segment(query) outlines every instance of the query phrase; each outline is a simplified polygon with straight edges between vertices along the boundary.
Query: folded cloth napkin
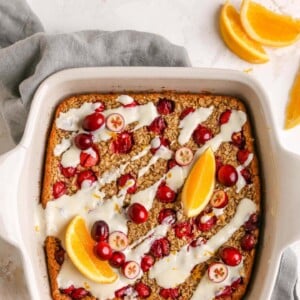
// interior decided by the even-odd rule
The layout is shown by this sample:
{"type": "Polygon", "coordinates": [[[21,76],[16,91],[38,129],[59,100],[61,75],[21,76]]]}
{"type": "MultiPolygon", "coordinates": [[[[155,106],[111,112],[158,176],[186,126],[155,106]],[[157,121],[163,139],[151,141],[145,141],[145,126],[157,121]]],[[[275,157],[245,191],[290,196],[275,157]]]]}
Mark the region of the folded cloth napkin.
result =
{"type": "MultiPolygon", "coordinates": [[[[22,135],[33,94],[41,82],[47,77],[53,73],[66,68],[97,66],[180,66],[184,67],[190,65],[189,59],[184,48],[172,44],[162,37],[153,34],[131,31],[106,32],[102,31],[88,31],[66,34],[49,35],[44,33],[42,25],[27,5],[24,0],[0,0],[0,101],[1,113],[6,121],[11,134],[15,142],[19,141],[22,135]]],[[[290,249],[285,252],[281,262],[280,270],[275,288],[273,293],[272,300],[294,300],[298,299],[294,292],[297,278],[297,267],[295,255],[290,249]]]]}

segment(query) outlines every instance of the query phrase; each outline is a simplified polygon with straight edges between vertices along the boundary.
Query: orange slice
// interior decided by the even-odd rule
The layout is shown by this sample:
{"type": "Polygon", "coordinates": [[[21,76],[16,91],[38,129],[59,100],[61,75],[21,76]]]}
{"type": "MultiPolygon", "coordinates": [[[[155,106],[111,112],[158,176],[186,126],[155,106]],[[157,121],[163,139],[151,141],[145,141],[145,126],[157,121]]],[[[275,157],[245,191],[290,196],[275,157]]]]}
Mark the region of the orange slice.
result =
{"type": "Polygon", "coordinates": [[[191,172],[188,176],[182,191],[182,203],[185,216],[192,217],[198,215],[205,207],[208,203],[212,195],[214,189],[215,183],[215,173],[216,171],[214,154],[211,148],[208,148],[198,159],[192,168],[191,172]]]}
{"type": "Polygon", "coordinates": [[[76,216],[70,223],[67,228],[65,239],[66,249],[68,255],[73,263],[76,267],[84,276],[93,281],[99,283],[111,283],[115,281],[118,277],[116,273],[112,269],[107,261],[103,261],[96,257],[94,253],[94,249],[95,243],[91,237],[87,229],[84,219],[80,216],[76,216]]]}
{"type": "Polygon", "coordinates": [[[263,48],[260,43],[258,43],[250,38],[246,33],[242,26],[239,13],[236,10],[229,2],[226,2],[222,8],[219,22],[220,26],[221,35],[228,48],[241,58],[249,62],[254,63],[264,63],[269,60],[268,56],[263,48]]]}
{"type": "Polygon", "coordinates": [[[271,11],[267,9],[261,5],[250,0],[243,0],[241,8],[241,21],[245,30],[250,37],[254,40],[264,45],[278,47],[286,46],[291,44],[295,42],[300,36],[300,20],[293,19],[291,16],[278,14],[271,11]]]}
{"type": "Polygon", "coordinates": [[[286,112],[285,129],[290,129],[294,127],[299,124],[300,124],[300,71],[297,75],[293,85],[290,92],[290,98],[289,102],[287,106],[286,112]]]}

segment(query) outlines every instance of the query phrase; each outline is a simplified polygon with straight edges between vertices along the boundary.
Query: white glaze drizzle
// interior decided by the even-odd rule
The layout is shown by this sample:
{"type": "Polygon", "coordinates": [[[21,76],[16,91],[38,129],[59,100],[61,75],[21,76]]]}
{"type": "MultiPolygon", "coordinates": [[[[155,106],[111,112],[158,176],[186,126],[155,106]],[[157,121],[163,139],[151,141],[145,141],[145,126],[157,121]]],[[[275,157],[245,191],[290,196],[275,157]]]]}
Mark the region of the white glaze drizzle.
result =
{"type": "Polygon", "coordinates": [[[232,235],[247,221],[250,215],[256,211],[256,206],[254,202],[247,198],[242,199],[237,207],[237,211],[231,221],[226,225],[216,234],[209,239],[207,243],[195,248],[186,245],[181,248],[181,250],[174,254],[171,253],[168,257],[163,258],[155,264],[149,272],[149,278],[155,279],[158,284],[159,285],[165,288],[172,288],[184,282],[188,277],[194,267],[198,264],[206,261],[211,257],[212,257],[219,247],[229,240],[232,235]],[[168,273],[168,276],[163,275],[168,273]]]}
{"type": "Polygon", "coordinates": [[[238,175],[238,179],[236,185],[236,192],[238,193],[245,187],[246,183],[245,179],[244,178],[241,173],[241,171],[249,165],[253,159],[254,156],[253,153],[250,153],[246,161],[241,165],[236,168],[237,173],[238,175]]]}
{"type": "Polygon", "coordinates": [[[65,168],[72,167],[76,168],[77,166],[80,162],[80,158],[81,150],[79,149],[74,145],[62,154],[61,161],[61,165],[65,168]]]}
{"type": "Polygon", "coordinates": [[[126,105],[130,104],[135,101],[134,100],[134,99],[128,95],[121,95],[117,97],[117,102],[122,103],[120,104],[126,105]]]}
{"type": "Polygon", "coordinates": [[[60,143],[55,146],[54,150],[54,154],[56,157],[61,155],[62,154],[68,149],[71,147],[72,143],[70,138],[63,138],[60,143]]]}
{"type": "Polygon", "coordinates": [[[192,135],[194,131],[200,123],[206,121],[213,111],[213,106],[212,106],[208,108],[199,108],[195,110],[195,111],[188,114],[184,119],[180,121],[179,127],[181,130],[178,139],[179,144],[183,145],[188,142],[192,135]]]}

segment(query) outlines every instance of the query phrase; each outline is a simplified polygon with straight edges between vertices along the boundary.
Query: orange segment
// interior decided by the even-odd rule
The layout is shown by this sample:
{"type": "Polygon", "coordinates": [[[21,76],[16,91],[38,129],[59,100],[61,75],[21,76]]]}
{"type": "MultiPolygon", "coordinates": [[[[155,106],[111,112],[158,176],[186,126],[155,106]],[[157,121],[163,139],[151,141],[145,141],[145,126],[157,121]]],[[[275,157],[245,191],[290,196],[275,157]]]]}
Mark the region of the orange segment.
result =
{"type": "Polygon", "coordinates": [[[293,85],[290,92],[290,98],[289,102],[287,106],[286,112],[285,129],[290,129],[294,127],[299,124],[300,124],[300,71],[297,75],[293,85]]]}
{"type": "Polygon", "coordinates": [[[254,63],[266,63],[269,59],[265,51],[261,45],[255,41],[250,38],[246,33],[242,26],[239,13],[236,10],[228,1],[223,7],[221,11],[220,20],[220,29],[222,37],[227,46],[237,55],[243,59],[249,62],[254,63]]]}
{"type": "Polygon", "coordinates": [[[245,30],[250,37],[256,41],[264,45],[272,46],[276,47],[280,47],[289,45],[295,42],[300,36],[300,21],[296,20],[289,16],[275,13],[267,9],[261,5],[250,0],[244,0],[242,4],[241,11],[241,21],[245,30]]]}
{"type": "Polygon", "coordinates": [[[112,269],[107,261],[103,261],[96,257],[94,253],[94,249],[95,243],[91,237],[87,229],[84,219],[80,216],[76,216],[70,223],[67,228],[65,239],[67,253],[73,263],[81,273],[89,279],[98,283],[111,283],[115,281],[118,277],[116,273],[112,269]]]}
{"type": "Polygon", "coordinates": [[[182,203],[184,212],[188,217],[192,217],[198,215],[205,207],[208,203],[212,195],[214,189],[215,183],[215,171],[216,171],[214,154],[211,148],[208,148],[197,160],[188,176],[182,191],[182,203]]]}

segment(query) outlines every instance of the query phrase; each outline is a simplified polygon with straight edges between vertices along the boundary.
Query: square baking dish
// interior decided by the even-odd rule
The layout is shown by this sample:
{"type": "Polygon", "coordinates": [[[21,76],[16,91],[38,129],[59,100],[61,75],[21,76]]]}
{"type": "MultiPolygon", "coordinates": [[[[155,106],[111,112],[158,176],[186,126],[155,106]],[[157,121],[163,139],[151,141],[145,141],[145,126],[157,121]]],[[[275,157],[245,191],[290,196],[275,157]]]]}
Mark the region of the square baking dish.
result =
{"type": "Polygon", "coordinates": [[[146,91],[150,92],[168,90],[197,93],[206,92],[236,96],[243,100],[247,107],[251,118],[260,159],[263,188],[263,224],[261,232],[261,237],[251,282],[245,299],[257,299],[266,300],[270,298],[279,265],[281,253],[286,246],[300,239],[300,223],[297,207],[300,190],[299,181],[300,157],[285,150],[280,144],[275,130],[274,121],[266,94],[257,82],[244,73],[228,70],[188,68],[130,67],[105,67],[103,68],[89,68],[71,69],[59,72],[51,76],[42,83],[35,94],[23,138],[17,147],[0,158],[0,180],[1,184],[0,195],[1,202],[0,219],[0,236],[20,249],[22,255],[24,270],[32,300],[51,299],[43,247],[44,236],[43,231],[42,212],[39,203],[45,151],[49,128],[52,121],[54,111],[59,102],[71,94],[94,92],[103,93],[107,92],[146,91]]]}

